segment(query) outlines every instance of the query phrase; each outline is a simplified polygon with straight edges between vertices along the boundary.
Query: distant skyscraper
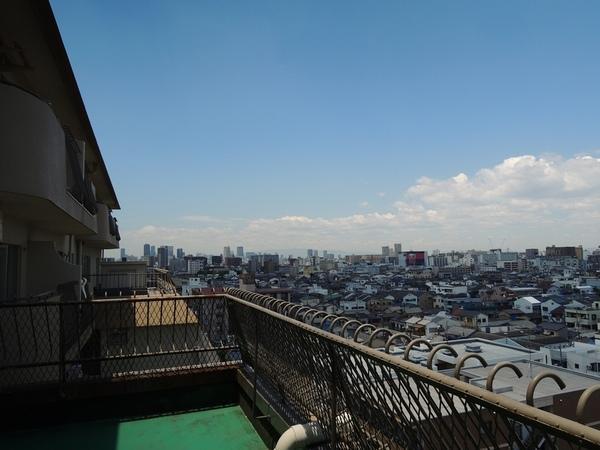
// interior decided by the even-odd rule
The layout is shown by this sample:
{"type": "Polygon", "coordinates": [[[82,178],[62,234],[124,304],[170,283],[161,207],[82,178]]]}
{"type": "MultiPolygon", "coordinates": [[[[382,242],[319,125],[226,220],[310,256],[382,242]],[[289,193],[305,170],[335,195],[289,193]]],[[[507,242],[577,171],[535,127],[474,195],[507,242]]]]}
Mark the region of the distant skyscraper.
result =
{"type": "Polygon", "coordinates": [[[143,256],[151,256],[151,248],[150,244],[144,244],[143,249],[143,256]]]}
{"type": "Polygon", "coordinates": [[[159,268],[167,268],[169,264],[169,256],[168,247],[166,246],[162,246],[158,248],[158,264],[159,268]]]}
{"type": "Polygon", "coordinates": [[[308,249],[307,252],[307,257],[309,258],[313,257],[313,251],[312,249],[308,249]]]}
{"type": "Polygon", "coordinates": [[[238,246],[236,249],[236,256],[242,258],[244,257],[244,247],[242,246],[238,246]]]}
{"type": "Polygon", "coordinates": [[[229,246],[225,246],[223,250],[223,256],[224,258],[228,258],[232,256],[230,247],[229,246]]]}
{"type": "Polygon", "coordinates": [[[319,251],[317,250],[313,250],[313,255],[314,257],[318,257],[319,253],[319,251]]]}
{"type": "Polygon", "coordinates": [[[390,255],[390,247],[388,246],[382,246],[382,256],[385,257],[389,257],[390,255]]]}
{"type": "Polygon", "coordinates": [[[155,257],[157,256],[156,247],[157,246],[151,245],[150,248],[150,256],[155,257]]]}
{"type": "Polygon", "coordinates": [[[526,258],[529,259],[533,259],[539,256],[539,250],[536,248],[529,248],[531,249],[526,249],[525,254],[526,252],[526,258]]]}
{"type": "Polygon", "coordinates": [[[402,254],[402,247],[401,243],[395,243],[394,246],[394,256],[398,256],[401,252],[402,254]]]}
{"type": "Polygon", "coordinates": [[[176,256],[178,259],[182,259],[183,258],[185,254],[182,248],[178,248],[176,251],[176,256]]]}
{"type": "Polygon", "coordinates": [[[120,251],[120,256],[121,258],[125,258],[126,256],[126,250],[125,248],[121,248],[120,251]]]}
{"type": "Polygon", "coordinates": [[[323,258],[326,259],[328,258],[328,254],[327,250],[323,250],[323,258]]]}
{"type": "Polygon", "coordinates": [[[168,253],[169,258],[173,258],[174,256],[174,246],[166,246],[168,253]]]}

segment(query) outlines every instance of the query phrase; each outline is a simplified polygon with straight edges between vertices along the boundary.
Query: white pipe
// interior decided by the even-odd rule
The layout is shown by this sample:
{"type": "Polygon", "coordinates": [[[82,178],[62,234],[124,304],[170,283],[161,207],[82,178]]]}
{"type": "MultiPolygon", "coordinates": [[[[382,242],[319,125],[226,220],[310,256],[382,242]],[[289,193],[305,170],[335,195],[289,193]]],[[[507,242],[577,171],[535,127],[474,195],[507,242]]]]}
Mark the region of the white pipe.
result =
{"type": "Polygon", "coordinates": [[[308,422],[310,423],[294,425],[284,432],[279,439],[275,447],[275,450],[292,450],[306,448],[304,447],[326,441],[327,437],[319,422],[308,422]]]}

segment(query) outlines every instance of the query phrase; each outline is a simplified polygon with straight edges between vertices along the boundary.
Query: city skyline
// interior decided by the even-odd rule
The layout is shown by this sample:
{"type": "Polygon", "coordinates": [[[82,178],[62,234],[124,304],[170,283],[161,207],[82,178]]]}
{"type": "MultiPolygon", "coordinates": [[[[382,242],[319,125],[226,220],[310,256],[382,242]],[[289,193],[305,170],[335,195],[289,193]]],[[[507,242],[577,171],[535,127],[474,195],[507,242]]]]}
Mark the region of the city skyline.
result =
{"type": "Polygon", "coordinates": [[[416,248],[486,248],[490,239],[516,249],[547,244],[597,246],[597,224],[600,217],[600,92],[596,89],[600,60],[589,56],[600,52],[600,39],[595,21],[600,5],[573,8],[571,2],[555,2],[542,7],[534,2],[504,2],[485,5],[475,2],[401,4],[382,2],[375,8],[356,2],[298,3],[259,2],[230,4],[214,3],[165,4],[148,2],[142,10],[116,2],[93,3],[53,0],[53,6],[89,114],[124,212],[117,212],[124,247],[137,248],[143,241],[165,236],[177,246],[213,251],[236,239],[260,251],[315,246],[345,251],[377,249],[380,242],[398,238],[416,248]],[[135,10],[136,22],[128,20],[135,10]]]}

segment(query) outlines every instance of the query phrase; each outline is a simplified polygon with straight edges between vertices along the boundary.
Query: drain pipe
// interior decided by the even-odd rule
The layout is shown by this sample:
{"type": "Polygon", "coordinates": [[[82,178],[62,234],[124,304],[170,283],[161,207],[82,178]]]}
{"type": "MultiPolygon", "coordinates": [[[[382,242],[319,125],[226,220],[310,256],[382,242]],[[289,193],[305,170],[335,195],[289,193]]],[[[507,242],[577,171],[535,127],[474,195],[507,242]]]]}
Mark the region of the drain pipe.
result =
{"type": "Polygon", "coordinates": [[[281,436],[277,442],[274,450],[292,450],[303,449],[308,446],[324,442],[328,440],[328,436],[318,422],[308,422],[310,423],[294,425],[287,429],[281,436]]]}

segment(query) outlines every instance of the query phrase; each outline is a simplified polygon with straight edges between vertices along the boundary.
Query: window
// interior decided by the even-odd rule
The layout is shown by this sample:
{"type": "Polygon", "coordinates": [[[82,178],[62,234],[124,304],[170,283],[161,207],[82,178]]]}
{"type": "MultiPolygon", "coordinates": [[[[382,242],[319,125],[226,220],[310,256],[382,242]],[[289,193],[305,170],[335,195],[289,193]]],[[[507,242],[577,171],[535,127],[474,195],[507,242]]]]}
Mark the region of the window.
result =
{"type": "Polygon", "coordinates": [[[18,295],[19,273],[19,247],[14,245],[0,244],[0,301],[10,301],[15,299],[18,295]]]}
{"type": "Polygon", "coordinates": [[[574,366],[575,369],[579,369],[579,364],[577,363],[575,363],[574,366]]]}

